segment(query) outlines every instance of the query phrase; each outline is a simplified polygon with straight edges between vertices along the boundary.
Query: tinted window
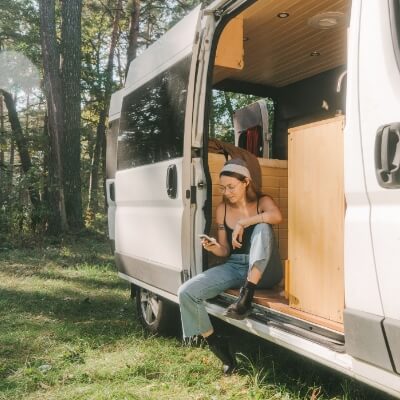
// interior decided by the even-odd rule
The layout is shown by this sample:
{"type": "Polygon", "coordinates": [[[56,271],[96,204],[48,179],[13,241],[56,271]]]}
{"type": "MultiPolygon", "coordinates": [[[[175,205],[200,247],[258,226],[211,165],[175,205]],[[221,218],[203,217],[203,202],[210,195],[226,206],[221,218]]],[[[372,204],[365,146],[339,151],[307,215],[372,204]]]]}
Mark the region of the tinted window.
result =
{"type": "Polygon", "coordinates": [[[394,48],[397,64],[400,70],[400,0],[394,0],[388,4],[390,4],[391,29],[394,48]]]}
{"type": "Polygon", "coordinates": [[[121,117],[121,126],[118,138],[118,169],[120,170],[179,157],[183,156],[184,121],[187,89],[190,66],[190,58],[187,58],[156,77],[126,97],[123,102],[121,117]]]}

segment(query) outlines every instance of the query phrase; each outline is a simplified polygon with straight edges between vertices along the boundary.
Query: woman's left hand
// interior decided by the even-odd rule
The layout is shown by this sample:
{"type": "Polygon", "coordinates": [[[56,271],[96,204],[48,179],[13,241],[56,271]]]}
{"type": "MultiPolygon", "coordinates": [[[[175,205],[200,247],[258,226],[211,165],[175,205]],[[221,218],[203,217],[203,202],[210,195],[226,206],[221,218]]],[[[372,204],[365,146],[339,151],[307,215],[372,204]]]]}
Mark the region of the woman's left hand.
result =
{"type": "Polygon", "coordinates": [[[243,237],[244,227],[240,222],[236,223],[236,224],[232,234],[232,246],[234,249],[237,248],[241,248],[242,246],[242,241],[243,237]]]}

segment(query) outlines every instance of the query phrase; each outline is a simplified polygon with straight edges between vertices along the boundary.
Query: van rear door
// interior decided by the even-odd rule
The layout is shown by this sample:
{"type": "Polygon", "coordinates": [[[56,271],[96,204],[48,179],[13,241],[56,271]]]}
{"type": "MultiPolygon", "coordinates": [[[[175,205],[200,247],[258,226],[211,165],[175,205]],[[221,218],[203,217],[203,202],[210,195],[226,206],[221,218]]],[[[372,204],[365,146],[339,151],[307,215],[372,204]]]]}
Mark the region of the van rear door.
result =
{"type": "Polygon", "coordinates": [[[110,105],[108,121],[109,123],[109,127],[107,131],[106,142],[106,192],[107,208],[108,230],[108,237],[112,244],[112,249],[115,249],[115,176],[117,168],[117,143],[119,127],[121,107],[122,103],[122,90],[119,90],[112,95],[110,105]]]}
{"type": "Polygon", "coordinates": [[[370,228],[377,279],[384,316],[382,323],[392,367],[400,374],[400,306],[399,293],[400,271],[399,253],[400,245],[400,62],[399,33],[400,27],[399,0],[384,1],[378,0],[362,1],[361,7],[358,61],[360,129],[366,187],[370,205],[370,228]]]}
{"type": "Polygon", "coordinates": [[[193,48],[197,48],[196,36],[199,28],[201,10],[198,6],[188,15],[131,63],[124,91],[118,140],[117,172],[115,179],[116,209],[115,222],[116,260],[120,274],[131,282],[164,295],[175,293],[190,269],[189,237],[190,233],[190,167],[191,148],[190,139],[192,96],[188,91],[189,81],[193,81],[196,65],[191,56],[197,60],[197,54],[193,54],[193,48]]]}

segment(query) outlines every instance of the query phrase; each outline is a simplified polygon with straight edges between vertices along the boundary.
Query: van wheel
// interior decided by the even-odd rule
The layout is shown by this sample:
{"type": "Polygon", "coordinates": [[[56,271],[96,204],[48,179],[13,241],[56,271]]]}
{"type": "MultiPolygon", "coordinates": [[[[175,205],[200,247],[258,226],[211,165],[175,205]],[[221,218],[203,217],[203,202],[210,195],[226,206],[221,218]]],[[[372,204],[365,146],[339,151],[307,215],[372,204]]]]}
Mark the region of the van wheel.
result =
{"type": "Polygon", "coordinates": [[[137,286],[136,291],[136,306],[139,319],[143,327],[148,331],[153,334],[170,335],[174,335],[178,334],[180,327],[180,321],[179,310],[177,305],[159,296],[152,292],[137,286]]]}

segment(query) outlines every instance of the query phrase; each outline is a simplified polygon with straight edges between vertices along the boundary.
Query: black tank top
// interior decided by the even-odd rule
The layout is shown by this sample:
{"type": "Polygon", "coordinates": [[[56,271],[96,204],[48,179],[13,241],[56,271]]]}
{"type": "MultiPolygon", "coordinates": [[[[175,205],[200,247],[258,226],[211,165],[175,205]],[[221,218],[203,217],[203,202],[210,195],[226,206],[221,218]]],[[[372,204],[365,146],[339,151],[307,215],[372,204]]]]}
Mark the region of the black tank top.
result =
{"type": "MultiPolygon", "coordinates": [[[[242,247],[233,249],[232,244],[232,239],[233,229],[228,226],[226,222],[226,202],[225,204],[224,225],[226,230],[228,243],[230,248],[230,254],[249,254],[250,250],[251,242],[251,237],[256,224],[251,225],[245,228],[243,233],[242,240],[242,247]]],[[[257,198],[257,214],[259,214],[258,205],[259,207],[259,201],[257,198]]]]}

